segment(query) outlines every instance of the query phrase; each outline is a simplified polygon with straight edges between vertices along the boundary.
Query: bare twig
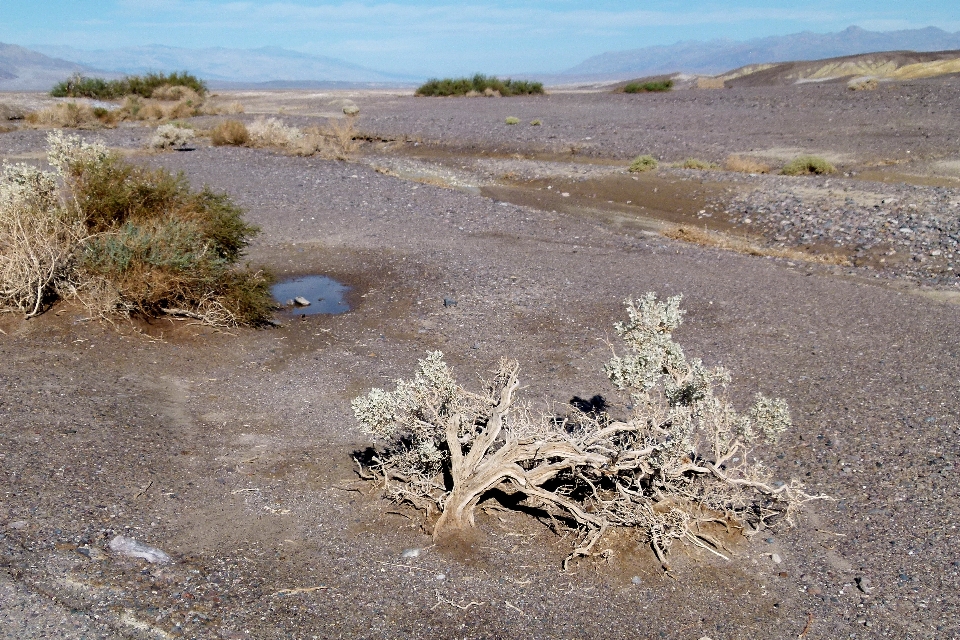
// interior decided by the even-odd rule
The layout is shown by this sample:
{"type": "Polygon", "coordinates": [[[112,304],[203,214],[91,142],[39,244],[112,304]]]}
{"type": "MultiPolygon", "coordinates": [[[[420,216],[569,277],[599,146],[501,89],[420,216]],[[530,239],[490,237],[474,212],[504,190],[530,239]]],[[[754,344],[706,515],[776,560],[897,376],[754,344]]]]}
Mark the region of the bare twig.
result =
{"type": "Polygon", "coordinates": [[[319,586],[304,588],[282,589],[272,594],[272,597],[293,595],[303,593],[308,593],[333,589],[333,587],[323,586],[319,586]]]}
{"type": "Polygon", "coordinates": [[[486,603],[482,602],[471,601],[465,604],[458,604],[449,599],[445,598],[441,596],[439,590],[435,590],[437,602],[430,610],[435,610],[439,605],[445,604],[464,611],[468,610],[471,606],[482,606],[486,603]]]}

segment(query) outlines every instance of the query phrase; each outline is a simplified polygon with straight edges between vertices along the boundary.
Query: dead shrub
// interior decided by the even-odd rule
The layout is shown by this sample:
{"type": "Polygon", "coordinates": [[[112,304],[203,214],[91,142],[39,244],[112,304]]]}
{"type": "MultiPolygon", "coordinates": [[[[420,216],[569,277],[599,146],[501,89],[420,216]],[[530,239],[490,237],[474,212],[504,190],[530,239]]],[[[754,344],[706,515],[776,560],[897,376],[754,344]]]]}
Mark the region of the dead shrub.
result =
{"type": "Polygon", "coordinates": [[[724,164],[724,170],[746,173],[755,173],[760,174],[769,173],[771,169],[770,166],[753,158],[739,155],[730,155],[726,160],[724,164]]]}
{"type": "Polygon", "coordinates": [[[688,360],[672,336],[683,320],[679,296],[661,302],[650,292],[641,299],[626,301],[628,319],[615,327],[628,352],[614,356],[604,369],[614,387],[630,396],[626,415],[615,417],[605,407],[569,408],[562,414],[535,418],[515,400],[520,384],[518,363],[504,361],[479,392],[469,391],[456,381],[439,351],[421,360],[414,379],[398,381],[395,391],[374,390],[351,403],[362,428],[385,445],[372,457],[372,469],[390,497],[439,515],[432,530],[436,540],[459,535],[473,526],[475,509],[481,500],[496,494],[510,496],[509,504],[538,512],[575,532],[576,546],[567,559],[589,555],[609,528],[636,530],[668,569],[666,556],[672,544],[681,540],[722,556],[718,543],[705,530],[712,522],[757,531],[779,515],[792,523],[792,515],[807,501],[824,497],[808,495],[796,481],[776,483],[751,449],[757,444],[774,441],[792,424],[785,402],[760,395],[745,414],[738,413],[724,394],[730,375],[722,368],[707,369],[699,359],[688,360]]]}
{"type": "Polygon", "coordinates": [[[184,147],[192,141],[195,137],[195,132],[190,128],[176,124],[165,124],[159,126],[149,143],[150,148],[159,150],[184,147]]]}
{"type": "Polygon", "coordinates": [[[72,128],[81,129],[93,129],[111,125],[116,122],[116,114],[106,109],[96,109],[86,104],[70,102],[56,104],[38,111],[28,113],[25,118],[28,124],[40,127],[72,128]]]}
{"type": "Polygon", "coordinates": [[[261,116],[247,127],[250,137],[249,146],[260,148],[273,147],[283,149],[290,149],[292,145],[303,137],[303,133],[299,128],[287,125],[277,118],[265,118],[261,116]]]}
{"type": "Polygon", "coordinates": [[[247,144],[250,140],[250,135],[244,123],[238,120],[226,120],[218,124],[210,133],[212,144],[216,146],[241,146],[247,144]]]}
{"type": "Polygon", "coordinates": [[[85,231],[76,210],[61,202],[55,177],[27,164],[4,165],[0,183],[0,310],[19,310],[29,317],[39,313],[54,294],[54,286],[69,268],[76,247],[85,231]]]}
{"type": "Polygon", "coordinates": [[[354,156],[359,149],[359,143],[355,140],[357,133],[352,119],[342,118],[330,118],[324,127],[307,127],[302,138],[298,139],[292,150],[298,155],[305,156],[317,155],[325,159],[346,160],[354,156]]]}

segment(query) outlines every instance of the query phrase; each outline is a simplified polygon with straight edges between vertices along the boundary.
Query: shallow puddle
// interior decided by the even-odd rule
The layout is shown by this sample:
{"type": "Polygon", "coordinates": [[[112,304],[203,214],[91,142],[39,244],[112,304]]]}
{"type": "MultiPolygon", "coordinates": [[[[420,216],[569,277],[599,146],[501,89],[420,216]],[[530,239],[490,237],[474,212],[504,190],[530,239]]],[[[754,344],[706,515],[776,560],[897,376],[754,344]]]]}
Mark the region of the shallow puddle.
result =
{"type": "Polygon", "coordinates": [[[291,313],[307,315],[326,314],[336,315],[347,312],[350,308],[345,297],[350,287],[326,276],[310,275],[283,281],[271,286],[271,292],[275,300],[291,313]],[[308,301],[310,305],[303,305],[294,301],[298,298],[308,301]]]}

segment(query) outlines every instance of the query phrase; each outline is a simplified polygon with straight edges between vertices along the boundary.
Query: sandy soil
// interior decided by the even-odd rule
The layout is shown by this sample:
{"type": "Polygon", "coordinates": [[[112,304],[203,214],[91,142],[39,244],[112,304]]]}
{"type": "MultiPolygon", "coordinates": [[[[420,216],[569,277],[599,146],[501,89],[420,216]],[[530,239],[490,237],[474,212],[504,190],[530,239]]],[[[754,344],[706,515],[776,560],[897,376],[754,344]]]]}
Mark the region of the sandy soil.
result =
{"type": "MultiPolygon", "coordinates": [[[[915,216],[947,219],[960,192],[923,164],[958,157],[957,80],[916,82],[867,94],[828,86],[633,97],[583,93],[524,99],[427,100],[379,95],[284,98],[286,119],[306,123],[336,100],[352,99],[362,108],[357,127],[372,139],[354,163],[333,162],[257,150],[200,146],[192,152],[132,155],[231,194],[263,230],[248,256],[281,276],[322,273],[351,285],[352,312],[337,316],[281,316],[278,330],[221,332],[179,321],[100,323],[76,306],[59,305],[32,321],[0,316],[0,637],[265,638],[946,638],[960,634],[960,547],[957,543],[960,369],[958,306],[943,301],[956,286],[900,271],[815,262],[837,242],[797,247],[808,259],[755,255],[671,240],[661,233],[692,222],[719,233],[742,233],[745,207],[785,188],[806,207],[828,199],[823,178],[787,178],[667,169],[637,178],[624,174],[625,160],[641,152],[720,161],[728,152],[785,148],[836,153],[847,159],[837,180],[866,208],[889,193],[920,188],[915,216]],[[357,480],[352,456],[371,445],[352,419],[349,399],[407,374],[428,349],[442,349],[462,379],[474,380],[505,355],[521,360],[527,400],[537,409],[600,393],[619,403],[600,371],[625,297],[645,293],[684,294],[687,319],[678,336],[688,353],[732,369],[734,397],[746,404],[756,390],[788,400],[796,427],[762,455],[776,475],[837,498],[813,505],[792,529],[784,524],[749,541],[730,536],[728,562],[690,548],[674,548],[674,571],[665,575],[650,550],[619,534],[605,543],[612,553],[560,570],[571,543],[532,516],[491,508],[481,515],[476,538],[450,549],[433,548],[421,515],[381,500],[375,488],[357,480]],[[120,533],[169,552],[174,563],[157,566],[111,553],[106,543],[120,533]],[[877,167],[892,183],[858,179],[877,158],[905,162],[877,167]],[[506,115],[543,120],[541,127],[503,125],[506,115]],[[936,185],[904,184],[905,167],[936,185]]],[[[21,130],[0,135],[3,158],[36,160],[44,132],[21,130]]],[[[132,152],[144,145],[149,129],[126,128],[89,134],[132,152]]],[[[763,229],[746,234],[769,253],[780,241],[763,229]]],[[[837,218],[824,203],[818,221],[837,218]]]]}

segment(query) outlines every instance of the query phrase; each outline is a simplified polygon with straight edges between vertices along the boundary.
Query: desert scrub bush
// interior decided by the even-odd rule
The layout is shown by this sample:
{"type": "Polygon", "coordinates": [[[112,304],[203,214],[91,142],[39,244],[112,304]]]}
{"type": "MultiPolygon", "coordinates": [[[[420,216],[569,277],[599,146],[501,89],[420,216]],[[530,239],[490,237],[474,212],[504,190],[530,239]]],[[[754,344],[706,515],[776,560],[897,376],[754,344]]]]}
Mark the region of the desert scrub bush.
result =
{"type": "Polygon", "coordinates": [[[826,160],[818,156],[804,155],[796,158],[791,161],[781,169],[781,174],[790,176],[801,175],[814,175],[831,174],[836,172],[836,168],[826,160]]]}
{"type": "Polygon", "coordinates": [[[243,221],[241,210],[225,195],[206,190],[193,191],[182,175],[132,165],[99,144],[87,144],[78,137],[54,132],[48,136],[48,160],[55,170],[47,173],[19,166],[5,170],[0,191],[0,241],[3,247],[3,308],[38,313],[44,304],[58,296],[73,296],[101,314],[184,315],[215,325],[267,324],[271,307],[268,274],[236,266],[249,240],[258,230],[243,221]],[[25,243],[22,239],[23,217],[18,211],[28,211],[34,220],[44,221],[25,243]],[[31,272],[33,293],[25,299],[16,284],[27,280],[23,270],[31,272]]]}
{"type": "Polygon", "coordinates": [[[671,90],[674,84],[673,80],[667,79],[668,80],[652,81],[641,83],[635,82],[629,83],[623,87],[622,91],[626,93],[663,92],[671,90]]]}
{"type": "Polygon", "coordinates": [[[154,97],[158,99],[179,100],[183,96],[169,97],[172,91],[182,91],[187,89],[202,97],[207,93],[207,87],[204,81],[186,72],[181,73],[159,74],[152,73],[144,76],[127,76],[121,79],[107,80],[100,78],[91,78],[77,74],[55,85],[49,93],[54,97],[81,97],[108,100],[134,95],[146,98],[154,97]]]}
{"type": "Polygon", "coordinates": [[[194,139],[196,134],[193,129],[171,123],[159,126],[148,144],[151,148],[159,150],[184,147],[194,139]]]}
{"type": "Polygon", "coordinates": [[[436,79],[430,79],[416,90],[415,95],[420,96],[464,96],[468,95],[507,96],[544,94],[543,83],[523,80],[501,80],[494,76],[488,76],[481,74],[477,74],[471,77],[436,79]]]}
{"type": "Polygon", "coordinates": [[[212,144],[216,146],[241,146],[247,144],[250,140],[250,134],[243,122],[236,120],[226,120],[217,124],[210,133],[212,144]]]}
{"type": "Polygon", "coordinates": [[[676,164],[678,168],[698,170],[709,170],[718,168],[718,165],[710,162],[701,160],[694,158],[688,158],[676,164]]]}
{"type": "Polygon", "coordinates": [[[648,171],[656,169],[659,163],[652,155],[641,155],[634,159],[628,168],[628,171],[632,173],[636,173],[648,171]]]}
{"type": "Polygon", "coordinates": [[[266,147],[289,148],[298,140],[303,137],[303,133],[299,128],[287,125],[277,118],[265,118],[261,116],[247,127],[250,138],[249,145],[253,147],[266,147]]]}
{"type": "Polygon", "coordinates": [[[516,117],[511,116],[505,118],[505,124],[510,125],[516,125],[520,123],[520,119],[516,117]]]}
{"type": "Polygon", "coordinates": [[[756,173],[760,174],[769,173],[771,166],[752,158],[736,155],[731,155],[724,161],[724,170],[746,173],[756,173]]]}
{"type": "Polygon", "coordinates": [[[847,84],[848,89],[855,91],[872,91],[878,89],[879,85],[877,78],[867,77],[858,77],[850,80],[847,84]]]}
{"type": "Polygon", "coordinates": [[[785,402],[760,395],[746,413],[738,413],[724,394],[730,375],[722,368],[707,369],[699,359],[688,359],[672,336],[683,320],[679,296],[660,301],[650,292],[640,299],[626,301],[627,320],[614,326],[628,352],[613,357],[604,369],[614,388],[629,395],[628,415],[618,418],[603,410],[582,411],[572,406],[565,415],[534,418],[514,397],[520,385],[518,363],[504,361],[480,392],[469,391],[457,382],[439,351],[428,354],[411,380],[400,380],[393,391],[374,389],[351,404],[362,429],[384,444],[372,459],[371,469],[391,498],[439,515],[432,530],[435,540],[458,535],[473,526],[477,503],[493,494],[513,496],[510,501],[564,523],[579,536],[569,559],[588,555],[610,527],[635,530],[639,541],[650,545],[666,569],[668,548],[678,539],[718,553],[719,544],[709,533],[712,524],[756,532],[779,515],[792,524],[794,512],[806,502],[819,497],[808,494],[795,482],[777,483],[754,456],[753,445],[774,441],[792,424],[785,402]]]}

